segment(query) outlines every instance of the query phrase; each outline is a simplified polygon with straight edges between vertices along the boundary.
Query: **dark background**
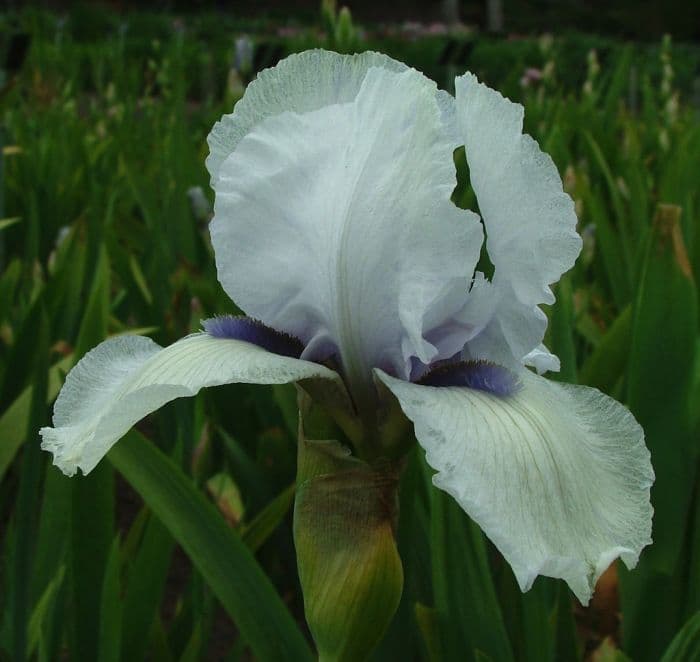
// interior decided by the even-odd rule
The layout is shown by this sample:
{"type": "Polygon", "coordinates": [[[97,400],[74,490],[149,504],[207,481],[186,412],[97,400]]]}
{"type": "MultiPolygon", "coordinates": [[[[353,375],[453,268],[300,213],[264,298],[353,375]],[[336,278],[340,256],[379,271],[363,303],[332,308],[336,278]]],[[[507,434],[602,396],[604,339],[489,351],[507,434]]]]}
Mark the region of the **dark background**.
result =
{"type": "MultiPolygon", "coordinates": [[[[656,39],[665,33],[669,33],[679,40],[700,40],[700,0],[640,0],[623,0],[619,2],[571,0],[502,0],[505,32],[530,33],[549,31],[575,30],[636,39],[656,39]]],[[[243,17],[267,17],[284,21],[295,20],[306,22],[318,18],[320,0],[214,0],[134,2],[77,3],[54,0],[27,3],[10,0],[2,0],[0,6],[15,8],[30,5],[61,11],[81,4],[94,9],[103,6],[114,11],[125,11],[137,9],[181,12],[220,11],[243,17]]],[[[444,0],[405,0],[401,2],[384,2],[376,0],[349,0],[343,4],[348,5],[358,23],[393,23],[412,20],[426,22],[441,21],[445,18],[444,0]]],[[[465,23],[486,28],[486,1],[461,0],[458,4],[461,18],[465,23]]]]}

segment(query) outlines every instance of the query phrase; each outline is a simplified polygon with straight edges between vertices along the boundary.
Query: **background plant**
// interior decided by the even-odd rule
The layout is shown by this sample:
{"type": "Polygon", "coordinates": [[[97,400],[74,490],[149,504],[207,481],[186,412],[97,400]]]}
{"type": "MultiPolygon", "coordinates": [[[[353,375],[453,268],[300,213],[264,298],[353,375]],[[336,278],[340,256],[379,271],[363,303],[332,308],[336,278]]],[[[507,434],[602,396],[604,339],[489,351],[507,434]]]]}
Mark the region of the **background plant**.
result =
{"type": "MultiPolygon", "coordinates": [[[[231,105],[253,73],[291,51],[327,44],[338,35],[305,25],[277,33],[271,25],[204,14],[184,19],[156,14],[97,14],[84,9],[65,16],[32,11],[0,17],[5,64],[1,104],[2,148],[0,225],[0,650],[7,659],[248,659],[310,659],[292,544],[290,516],[295,470],[296,409],[294,389],[229,386],[169,405],[143,422],[88,479],[66,480],[38,450],[37,429],[49,421],[50,406],[65,372],[84,352],[108,335],[138,330],[165,344],[198,327],[200,318],[235,311],[217,283],[207,231],[211,197],[204,165],[207,130],[231,105]],[[237,65],[235,36],[252,40],[252,70],[231,72],[237,65]],[[22,38],[29,47],[25,62],[18,62],[22,38]]],[[[469,68],[491,85],[526,104],[526,128],[554,158],[577,207],[585,251],[576,266],[560,283],[550,315],[549,345],[563,359],[559,379],[594,385],[627,403],[645,427],[656,470],[654,546],[644,552],[637,572],[609,571],[589,609],[579,608],[563,584],[543,579],[522,596],[508,568],[479,531],[449,499],[433,489],[420,452],[413,452],[402,480],[399,547],[407,577],[402,603],[375,659],[576,660],[596,650],[612,659],[693,660],[700,631],[700,499],[697,476],[700,401],[697,274],[700,267],[700,126],[694,88],[700,48],[670,43],[640,45],[581,35],[500,41],[467,33],[405,35],[402,31],[357,29],[347,16],[342,32],[350,49],[379,48],[447,85],[450,72],[469,68]]],[[[463,157],[457,153],[459,204],[473,204],[463,157]]]]}

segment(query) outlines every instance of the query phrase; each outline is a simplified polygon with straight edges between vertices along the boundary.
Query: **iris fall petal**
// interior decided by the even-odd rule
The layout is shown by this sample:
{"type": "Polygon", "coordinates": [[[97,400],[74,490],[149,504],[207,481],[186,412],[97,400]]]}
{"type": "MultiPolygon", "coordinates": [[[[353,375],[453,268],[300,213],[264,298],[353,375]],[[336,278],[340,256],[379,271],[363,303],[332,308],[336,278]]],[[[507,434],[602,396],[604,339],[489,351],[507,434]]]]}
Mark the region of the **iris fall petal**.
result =
{"type": "Polygon", "coordinates": [[[280,384],[311,378],[338,379],[336,373],[320,365],[268,352],[255,345],[237,340],[214,338],[204,332],[186,337],[164,349],[145,336],[119,336],[103,342],[83,357],[69,374],[54,407],[53,426],[41,429],[42,449],[53,452],[55,464],[67,475],[73,475],[79,467],[85,475],[92,470],[113,445],[140,419],[173,399],[185,396],[194,396],[201,388],[231,383],[280,384]]]}
{"type": "Polygon", "coordinates": [[[619,556],[629,568],[635,565],[643,547],[650,543],[652,509],[648,497],[654,476],[641,427],[623,406],[593,388],[554,383],[523,369],[520,388],[506,398],[478,390],[456,387],[439,388],[407,383],[378,372],[379,377],[395,395],[405,413],[414,424],[416,437],[426,452],[427,462],[435,469],[434,484],[449,493],[482,528],[512,566],[521,588],[527,591],[538,574],[565,579],[580,601],[587,604],[598,576],[619,556]]]}

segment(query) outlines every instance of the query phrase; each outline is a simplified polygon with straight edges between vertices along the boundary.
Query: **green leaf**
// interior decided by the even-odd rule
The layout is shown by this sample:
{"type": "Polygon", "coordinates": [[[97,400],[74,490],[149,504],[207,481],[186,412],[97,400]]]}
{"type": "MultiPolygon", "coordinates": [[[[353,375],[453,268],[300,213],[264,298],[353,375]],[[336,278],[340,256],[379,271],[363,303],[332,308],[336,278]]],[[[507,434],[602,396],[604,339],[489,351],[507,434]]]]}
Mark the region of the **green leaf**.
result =
{"type": "Polygon", "coordinates": [[[616,305],[619,310],[630,302],[630,281],[626,267],[620,257],[622,253],[622,240],[610,222],[608,208],[600,197],[592,191],[587,191],[583,197],[585,206],[589,211],[591,218],[595,225],[596,247],[596,252],[599,253],[606,278],[598,277],[598,280],[607,283],[616,305]]]}
{"type": "MultiPolygon", "coordinates": [[[[99,647],[101,592],[99,588],[103,584],[105,568],[113,546],[114,526],[114,478],[112,468],[106,463],[102,463],[89,475],[72,478],[72,508],[71,547],[74,632],[76,652],[80,659],[89,660],[97,659],[99,647]]],[[[109,262],[103,249],[98,258],[92,289],[90,293],[76,343],[75,355],[76,361],[106,337],[109,308],[109,262]]]]}
{"type": "Polygon", "coordinates": [[[573,291],[569,275],[564,275],[557,285],[556,292],[557,300],[552,308],[550,332],[552,350],[561,360],[561,369],[559,373],[554,373],[553,379],[570,383],[576,383],[577,379],[576,360],[576,353],[573,336],[574,320],[573,291]]]}
{"type": "Polygon", "coordinates": [[[556,645],[555,634],[551,617],[556,607],[556,596],[558,592],[556,581],[545,577],[538,577],[535,581],[533,586],[527,593],[522,593],[518,586],[514,586],[514,594],[519,605],[519,612],[521,628],[521,640],[515,648],[524,654],[524,659],[528,660],[533,659],[555,662],[556,645]]]}
{"type": "MultiPolygon", "coordinates": [[[[0,391],[0,407],[14,400],[29,383],[34,371],[36,352],[37,331],[41,323],[42,316],[46,316],[45,296],[43,292],[41,296],[37,297],[29,309],[21,324],[16,331],[16,337],[9,349],[0,391]]],[[[43,367],[44,371],[48,365],[48,356],[47,364],[43,367]]]]}
{"type": "Polygon", "coordinates": [[[122,642],[123,659],[132,661],[144,659],[148,642],[148,636],[158,612],[169,569],[174,543],[172,537],[158,518],[151,515],[146,525],[138,552],[128,572],[128,582],[124,600],[122,642]]]}
{"type": "Polygon", "coordinates": [[[629,71],[634,61],[634,49],[628,44],[622,46],[619,52],[618,58],[613,69],[603,103],[602,113],[603,117],[609,118],[614,117],[622,99],[624,98],[626,88],[630,83],[630,78],[629,71]]]}
{"type": "Polygon", "coordinates": [[[483,535],[478,526],[467,517],[451,497],[434,487],[431,494],[432,512],[432,568],[434,597],[440,631],[441,660],[452,661],[475,659],[476,651],[480,651],[496,660],[512,660],[513,656],[489,567],[483,535]]]}
{"type": "Polygon", "coordinates": [[[295,385],[291,384],[283,384],[281,385],[275,385],[271,386],[274,399],[278,406],[282,415],[286,427],[290,435],[294,438],[296,437],[298,428],[298,417],[297,394],[295,385]]]}
{"type": "Polygon", "coordinates": [[[110,305],[110,274],[109,261],[104,248],[99,255],[93,278],[93,284],[86,305],[75,347],[75,358],[76,362],[86,353],[97,344],[105,339],[107,335],[110,305]]]}
{"type": "Polygon", "coordinates": [[[133,254],[129,256],[129,266],[131,273],[138,288],[147,304],[150,306],[153,301],[153,297],[148,287],[146,279],[137,260],[133,254]]]}
{"type": "Polygon", "coordinates": [[[22,217],[12,217],[8,218],[0,219],[0,231],[4,230],[20,222],[22,217]]]}
{"type": "Polygon", "coordinates": [[[574,616],[571,595],[568,588],[564,582],[558,581],[558,596],[555,614],[555,649],[554,660],[569,660],[573,662],[581,659],[581,653],[577,636],[577,628],[574,616]]]}
{"type": "Polygon", "coordinates": [[[439,642],[440,636],[439,620],[436,609],[428,607],[420,603],[415,603],[415,618],[421,633],[427,649],[429,662],[439,662],[441,646],[439,642]]]}
{"type": "Polygon", "coordinates": [[[97,659],[99,642],[101,591],[105,569],[109,557],[114,528],[114,480],[112,467],[102,462],[87,476],[73,477],[71,481],[72,489],[72,502],[71,549],[75,635],[77,655],[86,660],[97,659]]]}
{"type": "Polygon", "coordinates": [[[691,433],[688,396],[693,379],[698,324],[697,293],[681,232],[679,208],[661,205],[657,213],[647,248],[642,275],[634,306],[628,377],[628,405],[644,428],[657,479],[652,490],[652,500],[655,510],[654,527],[655,543],[646,553],[646,561],[667,572],[671,572],[675,566],[684,533],[694,474],[698,443],[691,433]]]}
{"type": "Polygon", "coordinates": [[[12,304],[18,296],[19,283],[21,282],[22,272],[22,261],[17,258],[10,262],[0,276],[0,320],[6,319],[9,316],[12,309],[12,304]]]}
{"type": "Polygon", "coordinates": [[[700,659],[700,611],[690,618],[674,638],[661,659],[661,662],[690,662],[700,659]]]}
{"type": "Polygon", "coordinates": [[[120,554],[120,537],[117,533],[106,563],[101,593],[98,662],[117,662],[121,659],[120,652],[122,617],[122,606],[120,584],[121,559],[120,554]]]}
{"type": "Polygon", "coordinates": [[[43,495],[37,535],[37,544],[32,576],[32,596],[34,601],[38,600],[49,584],[54,581],[56,576],[64,565],[68,542],[66,533],[70,527],[70,519],[72,486],[69,478],[47,463],[43,488],[43,495]]]}
{"type": "Polygon", "coordinates": [[[172,662],[174,658],[169,645],[168,638],[160,614],[157,613],[154,620],[153,625],[150,631],[148,644],[152,658],[154,662],[172,662]]]}
{"type": "Polygon", "coordinates": [[[700,482],[696,481],[693,500],[692,517],[690,525],[690,529],[689,538],[687,542],[688,547],[686,567],[687,571],[687,592],[685,598],[685,617],[700,610],[700,482]]]}
{"type": "MultiPolygon", "coordinates": [[[[29,619],[29,605],[31,597],[32,560],[35,552],[36,530],[37,523],[36,518],[42,461],[39,439],[35,436],[32,443],[26,444],[23,453],[16,507],[14,511],[14,518],[17,526],[14,549],[12,555],[12,578],[13,586],[11,612],[13,624],[12,637],[13,655],[15,660],[24,660],[27,650],[27,630],[29,619]]],[[[48,320],[43,305],[40,307],[39,322],[35,344],[34,362],[31,368],[34,375],[34,382],[28,416],[24,435],[29,436],[46,422],[48,418],[46,405],[48,385],[48,378],[46,368],[48,364],[49,340],[48,320]]]]}
{"type": "Polygon", "coordinates": [[[246,546],[224,521],[215,509],[196,489],[175,465],[140,434],[132,430],[108,455],[111,462],[140,495],[185,551],[233,620],[259,659],[280,659],[311,660],[311,652],[297,626],[271,584],[246,546]]]}
{"type": "MultiPolygon", "coordinates": [[[[612,204],[617,222],[621,223],[625,217],[624,209],[619,189],[611,168],[609,163],[603,151],[594,137],[587,131],[583,133],[590,153],[604,178],[612,204]]],[[[628,252],[624,249],[621,257],[625,256],[625,264],[627,264],[628,252]]],[[[623,239],[622,243],[623,249],[626,246],[623,239]]],[[[624,228],[617,228],[621,231],[624,228]]]]}
{"type": "Polygon", "coordinates": [[[624,373],[628,361],[630,340],[632,333],[632,310],[630,304],[618,315],[598,345],[582,366],[580,373],[580,383],[595,387],[610,394],[616,383],[624,373]]]}
{"type": "Polygon", "coordinates": [[[61,586],[65,575],[65,566],[60,566],[56,575],[48,584],[33,610],[29,622],[27,632],[27,657],[32,657],[38,645],[47,621],[51,616],[57,592],[61,586]]]}
{"type": "Polygon", "coordinates": [[[628,374],[628,401],[630,408],[644,428],[656,476],[651,494],[654,507],[654,544],[644,552],[637,569],[630,573],[621,571],[624,647],[634,660],[657,660],[672,637],[683,612],[683,601],[686,591],[684,542],[697,463],[697,441],[691,423],[689,396],[693,375],[698,327],[697,294],[681,233],[679,207],[659,206],[650,235],[633,312],[633,327],[628,374]]]}
{"type": "Polygon", "coordinates": [[[196,624],[192,631],[190,638],[182,654],[179,659],[179,662],[198,662],[201,658],[201,651],[203,643],[202,627],[200,619],[196,624]]]}
{"type": "Polygon", "coordinates": [[[254,552],[258,550],[279,526],[290,509],[294,500],[296,486],[293,484],[288,487],[259,512],[251,522],[241,526],[241,538],[249,547],[254,552]]]}

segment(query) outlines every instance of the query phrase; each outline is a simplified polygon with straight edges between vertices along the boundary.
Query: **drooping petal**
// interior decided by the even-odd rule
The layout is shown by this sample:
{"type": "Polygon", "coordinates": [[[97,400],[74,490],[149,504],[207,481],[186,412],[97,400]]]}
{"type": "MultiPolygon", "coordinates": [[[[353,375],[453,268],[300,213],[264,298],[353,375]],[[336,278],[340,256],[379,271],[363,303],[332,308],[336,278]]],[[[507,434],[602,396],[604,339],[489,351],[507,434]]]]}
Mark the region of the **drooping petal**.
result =
{"type": "Polygon", "coordinates": [[[66,474],[73,475],[79,467],[85,474],[91,471],[116,441],[143,417],[175,398],[195,395],[201,388],[229,383],[280,384],[311,378],[339,379],[336,373],[320,365],[270,353],[255,345],[237,340],[216,338],[204,333],[189,336],[165,348],[145,337],[135,336],[120,336],[105,341],[83,357],[68,375],[54,407],[53,428],[45,427],[40,432],[43,438],[42,449],[53,452],[55,464],[66,474]]]}
{"type": "Polygon", "coordinates": [[[524,356],[541,343],[547,323],[537,306],[542,303],[553,304],[554,297],[549,286],[572,266],[581,248],[581,240],[576,231],[576,217],[572,199],[563,191],[561,179],[553,162],[529,135],[522,135],[523,107],[504,98],[497,92],[478,82],[471,73],[456,79],[456,118],[465,146],[471,181],[486,228],[488,254],[495,268],[490,295],[496,302],[493,321],[485,330],[485,338],[469,349],[480,357],[502,362],[503,357],[490,354],[489,348],[494,347],[514,352],[510,362],[521,363],[524,356]]]}
{"type": "MultiPolygon", "coordinates": [[[[475,215],[456,208],[449,199],[456,182],[452,156],[454,145],[444,126],[446,111],[438,104],[435,85],[413,69],[398,73],[375,66],[366,71],[353,101],[328,105],[303,113],[284,112],[261,121],[239,140],[233,153],[219,166],[214,218],[211,229],[220,281],[230,297],[249,315],[301,339],[307,346],[304,359],[337,353],[350,385],[371,384],[371,367],[380,366],[396,375],[408,376],[413,356],[427,363],[457,345],[451,337],[425,340],[462,306],[479,252],[483,232],[475,215]]],[[[324,81],[330,74],[314,72],[324,81]]]]}
{"type": "Polygon", "coordinates": [[[654,477],[642,429],[626,408],[593,388],[554,383],[523,369],[520,389],[505,397],[483,391],[456,387],[429,387],[397,380],[378,371],[379,378],[393,391],[407,417],[414,422],[416,437],[426,452],[426,460],[437,472],[433,484],[450,493],[491,539],[511,565],[522,589],[527,591],[538,574],[565,579],[582,603],[588,602],[597,578],[617,556],[633,568],[643,547],[650,543],[652,509],[648,495],[654,477]]]}

